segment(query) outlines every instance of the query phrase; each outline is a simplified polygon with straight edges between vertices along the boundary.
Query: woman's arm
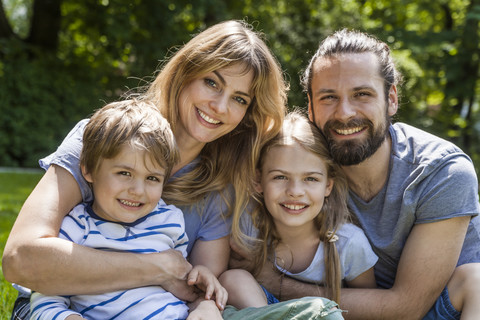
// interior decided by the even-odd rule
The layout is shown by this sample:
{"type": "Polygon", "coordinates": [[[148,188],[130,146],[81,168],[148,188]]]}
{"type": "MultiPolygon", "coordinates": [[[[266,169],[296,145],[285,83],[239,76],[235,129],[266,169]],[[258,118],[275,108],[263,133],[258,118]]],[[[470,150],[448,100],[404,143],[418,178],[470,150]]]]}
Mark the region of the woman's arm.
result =
{"type": "Polygon", "coordinates": [[[192,301],[196,296],[185,280],[191,266],[180,253],[174,250],[153,254],[142,254],[120,253],[101,251],[75,244],[57,237],[63,217],[77,204],[82,200],[77,182],[68,171],[52,164],[30,195],[23,206],[8,238],[2,261],[3,273],[7,280],[49,295],[76,294],[91,294],[156,284],[161,285],[178,297],[192,301]]]}
{"type": "Polygon", "coordinates": [[[227,270],[230,252],[229,237],[230,236],[226,236],[219,239],[208,241],[197,240],[194,245],[189,256],[189,260],[194,266],[199,265],[205,266],[217,277],[222,273],[227,270]]]}

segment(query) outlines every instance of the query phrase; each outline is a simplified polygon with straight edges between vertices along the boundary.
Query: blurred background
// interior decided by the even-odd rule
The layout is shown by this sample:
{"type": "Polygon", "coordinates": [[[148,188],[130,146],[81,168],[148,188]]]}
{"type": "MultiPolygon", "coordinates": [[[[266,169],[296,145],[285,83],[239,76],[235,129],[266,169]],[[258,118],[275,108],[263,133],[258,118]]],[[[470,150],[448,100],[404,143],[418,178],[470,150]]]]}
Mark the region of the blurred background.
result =
{"type": "Polygon", "coordinates": [[[226,19],[242,19],[252,24],[256,30],[264,33],[266,42],[279,60],[290,83],[289,106],[306,106],[306,98],[299,84],[299,77],[319,43],[327,34],[344,27],[367,31],[390,44],[398,66],[406,79],[401,89],[401,108],[395,120],[409,123],[454,142],[473,158],[478,172],[480,166],[479,63],[479,40],[480,0],[264,0],[175,0],[1,0],[0,13],[0,167],[37,167],[37,160],[53,151],[77,121],[88,116],[96,109],[118,98],[127,90],[146,85],[151,80],[162,61],[195,34],[211,25],[226,19]]]}

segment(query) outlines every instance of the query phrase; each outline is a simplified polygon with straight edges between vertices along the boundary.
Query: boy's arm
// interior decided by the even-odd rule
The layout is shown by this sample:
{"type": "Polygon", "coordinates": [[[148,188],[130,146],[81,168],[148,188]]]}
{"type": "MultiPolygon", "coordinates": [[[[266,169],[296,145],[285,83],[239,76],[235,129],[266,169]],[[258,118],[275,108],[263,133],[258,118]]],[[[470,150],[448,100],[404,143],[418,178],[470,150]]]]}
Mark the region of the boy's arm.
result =
{"type": "Polygon", "coordinates": [[[41,294],[37,292],[33,292],[31,298],[31,319],[64,319],[72,315],[77,315],[77,318],[67,318],[70,319],[83,319],[80,314],[70,309],[69,308],[70,304],[70,300],[67,298],[59,296],[46,296],[41,294]]]}

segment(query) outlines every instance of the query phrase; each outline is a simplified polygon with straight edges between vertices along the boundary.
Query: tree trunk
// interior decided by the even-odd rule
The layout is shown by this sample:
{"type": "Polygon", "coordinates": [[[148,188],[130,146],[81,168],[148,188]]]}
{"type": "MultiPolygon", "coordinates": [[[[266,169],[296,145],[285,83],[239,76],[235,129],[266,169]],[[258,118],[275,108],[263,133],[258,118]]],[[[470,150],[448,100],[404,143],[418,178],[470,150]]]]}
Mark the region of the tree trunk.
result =
{"type": "Polygon", "coordinates": [[[0,38],[7,38],[14,37],[15,35],[10,25],[5,12],[2,1],[0,1],[0,38]]]}
{"type": "Polygon", "coordinates": [[[26,41],[32,45],[40,47],[45,50],[52,52],[56,51],[58,44],[58,36],[60,28],[61,18],[61,14],[60,7],[62,0],[35,0],[33,6],[33,12],[29,36],[26,41]]]}

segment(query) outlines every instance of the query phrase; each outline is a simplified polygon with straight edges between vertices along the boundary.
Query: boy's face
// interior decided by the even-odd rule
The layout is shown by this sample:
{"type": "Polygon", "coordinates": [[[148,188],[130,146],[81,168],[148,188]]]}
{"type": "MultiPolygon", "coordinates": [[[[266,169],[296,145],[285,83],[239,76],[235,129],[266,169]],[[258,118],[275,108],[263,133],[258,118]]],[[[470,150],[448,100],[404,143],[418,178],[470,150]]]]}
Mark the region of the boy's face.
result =
{"type": "Polygon", "coordinates": [[[92,207],[95,213],[102,218],[111,221],[129,223],[133,222],[143,217],[152,211],[159,201],[162,194],[165,175],[165,169],[161,166],[151,161],[149,156],[143,151],[133,148],[128,145],[124,145],[121,149],[120,153],[115,157],[110,159],[100,159],[101,163],[97,170],[94,174],[84,173],[86,180],[92,184],[94,196],[94,202],[92,207]]]}

